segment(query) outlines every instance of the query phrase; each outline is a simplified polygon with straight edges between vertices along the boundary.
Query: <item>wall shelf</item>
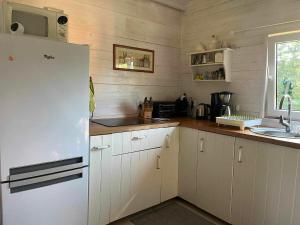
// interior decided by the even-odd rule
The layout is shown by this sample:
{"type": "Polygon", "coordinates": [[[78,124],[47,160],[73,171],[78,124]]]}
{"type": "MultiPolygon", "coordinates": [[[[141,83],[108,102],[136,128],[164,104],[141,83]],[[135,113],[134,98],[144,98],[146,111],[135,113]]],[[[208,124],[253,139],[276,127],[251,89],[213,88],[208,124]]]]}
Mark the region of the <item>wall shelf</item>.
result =
{"type": "Polygon", "coordinates": [[[198,82],[230,82],[232,81],[220,80],[201,80],[193,79],[193,81],[198,82]]]}
{"type": "Polygon", "coordinates": [[[191,67],[203,67],[214,66],[223,65],[223,63],[208,63],[204,64],[201,64],[191,65],[191,67]]]}
{"type": "Polygon", "coordinates": [[[190,65],[192,73],[192,77],[193,81],[200,82],[231,82],[231,65],[232,49],[226,48],[222,49],[217,49],[190,53],[190,65]]]}

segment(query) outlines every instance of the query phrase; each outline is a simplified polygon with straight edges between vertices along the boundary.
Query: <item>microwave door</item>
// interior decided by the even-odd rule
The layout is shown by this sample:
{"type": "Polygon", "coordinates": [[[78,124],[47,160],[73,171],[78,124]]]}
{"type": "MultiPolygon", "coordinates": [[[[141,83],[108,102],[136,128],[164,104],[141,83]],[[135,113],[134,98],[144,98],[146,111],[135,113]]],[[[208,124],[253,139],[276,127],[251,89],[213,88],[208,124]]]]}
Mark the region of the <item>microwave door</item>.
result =
{"type": "Polygon", "coordinates": [[[12,10],[12,24],[17,22],[18,23],[22,24],[24,28],[24,34],[31,35],[33,35],[43,37],[48,37],[48,32],[49,22],[47,17],[43,15],[26,12],[24,11],[12,10]]]}
{"type": "Polygon", "coordinates": [[[57,28],[57,18],[56,20],[57,12],[53,11],[35,7],[19,4],[8,2],[6,9],[6,15],[5,22],[6,32],[11,32],[11,28],[12,24],[17,23],[21,24],[24,28],[24,34],[29,35],[37,36],[41,37],[56,38],[57,28]]]}

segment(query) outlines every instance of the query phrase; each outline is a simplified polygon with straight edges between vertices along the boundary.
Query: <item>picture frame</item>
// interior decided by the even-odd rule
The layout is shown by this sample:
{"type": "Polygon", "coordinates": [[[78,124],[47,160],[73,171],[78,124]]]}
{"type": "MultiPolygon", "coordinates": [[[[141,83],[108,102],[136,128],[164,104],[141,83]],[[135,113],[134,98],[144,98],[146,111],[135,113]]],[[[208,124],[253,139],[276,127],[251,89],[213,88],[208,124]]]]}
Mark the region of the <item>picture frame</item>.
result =
{"type": "Polygon", "coordinates": [[[116,70],[130,71],[137,72],[154,73],[154,50],[152,50],[140,48],[128,46],[116,44],[113,44],[113,69],[116,70]]]}

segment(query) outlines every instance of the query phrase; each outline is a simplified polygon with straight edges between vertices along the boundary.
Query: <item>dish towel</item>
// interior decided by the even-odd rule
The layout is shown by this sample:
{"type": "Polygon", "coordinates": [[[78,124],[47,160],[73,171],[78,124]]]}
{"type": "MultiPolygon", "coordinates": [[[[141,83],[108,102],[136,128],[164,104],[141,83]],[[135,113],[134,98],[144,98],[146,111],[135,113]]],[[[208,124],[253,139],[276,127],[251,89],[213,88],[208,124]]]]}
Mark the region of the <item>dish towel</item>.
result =
{"type": "Polygon", "coordinates": [[[96,107],[95,98],[94,86],[93,84],[92,77],[90,77],[90,95],[89,108],[90,114],[92,119],[94,111],[96,107]]]}

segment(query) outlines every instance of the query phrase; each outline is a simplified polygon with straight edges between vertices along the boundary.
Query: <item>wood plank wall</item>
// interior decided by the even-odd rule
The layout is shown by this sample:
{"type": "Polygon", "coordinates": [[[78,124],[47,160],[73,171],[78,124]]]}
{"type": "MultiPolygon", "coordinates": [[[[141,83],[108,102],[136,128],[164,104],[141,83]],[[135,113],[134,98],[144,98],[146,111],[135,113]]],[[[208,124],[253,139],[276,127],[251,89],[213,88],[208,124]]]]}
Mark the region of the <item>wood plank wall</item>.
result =
{"type": "Polygon", "coordinates": [[[182,71],[180,90],[194,96],[198,102],[210,102],[210,93],[223,90],[229,90],[235,93],[234,100],[235,104],[240,104],[241,111],[258,114],[261,110],[263,103],[263,94],[265,79],[266,51],[265,42],[267,34],[293,30],[299,30],[300,23],[297,23],[265,29],[239,33],[232,35],[231,30],[238,30],[242,29],[300,19],[300,2],[295,0],[213,0],[191,0],[187,7],[187,11],[183,14],[182,29],[182,49],[181,53],[182,71]],[[195,50],[195,48],[200,42],[207,44],[212,34],[216,34],[220,39],[228,41],[235,49],[233,56],[233,71],[232,78],[233,82],[229,84],[203,83],[192,82],[190,69],[188,65],[188,53],[195,50]]]}
{"type": "Polygon", "coordinates": [[[94,80],[95,84],[96,100],[97,108],[95,113],[95,117],[115,117],[136,115],[138,102],[146,96],[151,96],[156,100],[160,100],[175,99],[178,94],[178,83],[180,67],[179,63],[180,49],[181,12],[175,10],[148,0],[12,0],[15,2],[32,5],[38,7],[50,7],[62,9],[69,15],[69,41],[74,43],[90,45],[90,73],[94,80]],[[155,50],[155,74],[116,71],[112,70],[112,47],[114,43],[155,50]]]}

